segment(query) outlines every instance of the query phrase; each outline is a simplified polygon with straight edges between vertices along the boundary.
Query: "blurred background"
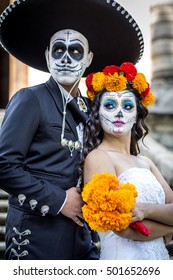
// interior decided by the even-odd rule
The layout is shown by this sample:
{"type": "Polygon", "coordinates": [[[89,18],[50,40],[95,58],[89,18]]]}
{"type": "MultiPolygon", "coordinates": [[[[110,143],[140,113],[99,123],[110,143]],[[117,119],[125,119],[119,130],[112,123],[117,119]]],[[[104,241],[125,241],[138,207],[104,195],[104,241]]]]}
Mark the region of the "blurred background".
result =
{"type": "MultiPolygon", "coordinates": [[[[119,0],[118,3],[128,10],[137,22],[141,29],[144,37],[144,54],[140,61],[136,66],[138,70],[144,73],[151,84],[151,88],[156,98],[156,104],[149,109],[150,112],[147,123],[150,129],[150,134],[146,138],[144,146],[141,142],[141,153],[151,158],[158,167],[164,177],[173,189],[173,0],[119,0]]],[[[48,79],[50,75],[46,73],[38,71],[23,64],[10,55],[0,46],[0,124],[4,114],[4,110],[9,100],[16,91],[22,87],[33,85],[44,82],[48,79]]],[[[3,258],[3,254],[5,246],[4,239],[6,211],[8,206],[7,194],[0,189],[0,258],[3,258]]],[[[0,0],[0,14],[12,1],[7,0],[0,0]]],[[[84,78],[79,86],[84,96],[86,91],[84,78]]],[[[173,255],[173,242],[169,247],[170,254],[173,255]]],[[[130,42],[130,38],[126,39],[130,42]]]]}

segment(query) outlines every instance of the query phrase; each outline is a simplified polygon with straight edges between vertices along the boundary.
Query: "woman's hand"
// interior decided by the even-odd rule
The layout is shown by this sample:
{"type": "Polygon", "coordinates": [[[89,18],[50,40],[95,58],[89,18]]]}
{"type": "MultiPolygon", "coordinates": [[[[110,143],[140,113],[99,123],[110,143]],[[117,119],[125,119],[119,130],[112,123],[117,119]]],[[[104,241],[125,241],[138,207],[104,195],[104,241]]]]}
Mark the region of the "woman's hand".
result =
{"type": "Polygon", "coordinates": [[[136,203],[135,206],[132,211],[132,219],[131,221],[132,223],[138,221],[143,221],[145,217],[146,219],[147,217],[146,212],[147,208],[147,204],[143,203],[136,203]]]}

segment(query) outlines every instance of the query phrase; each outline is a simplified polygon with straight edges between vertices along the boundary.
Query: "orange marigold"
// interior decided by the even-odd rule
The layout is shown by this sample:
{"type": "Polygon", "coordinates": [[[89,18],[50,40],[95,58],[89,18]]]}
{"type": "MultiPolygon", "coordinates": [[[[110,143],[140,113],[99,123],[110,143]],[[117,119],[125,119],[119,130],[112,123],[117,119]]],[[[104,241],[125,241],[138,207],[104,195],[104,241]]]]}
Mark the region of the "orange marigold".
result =
{"type": "Polygon", "coordinates": [[[155,102],[155,97],[152,92],[153,91],[150,91],[147,96],[144,97],[142,101],[142,104],[147,107],[148,106],[150,106],[154,104],[155,102]]]}
{"type": "Polygon", "coordinates": [[[87,95],[91,101],[93,101],[96,95],[96,92],[92,91],[93,90],[88,90],[87,93],[87,95]]]}
{"type": "Polygon", "coordinates": [[[104,89],[105,87],[105,76],[103,72],[98,72],[94,74],[93,75],[92,82],[92,86],[94,91],[98,92],[104,89]]]}
{"type": "Polygon", "coordinates": [[[87,223],[89,224],[90,228],[96,231],[103,231],[114,230],[119,231],[127,228],[131,221],[132,215],[131,211],[134,207],[137,194],[136,188],[133,184],[127,183],[123,184],[119,184],[118,178],[113,174],[107,173],[95,174],[92,179],[84,187],[82,193],[82,197],[85,204],[82,208],[83,216],[87,223]]]}
{"type": "Polygon", "coordinates": [[[148,87],[148,83],[147,82],[144,74],[142,73],[138,73],[132,81],[133,87],[140,93],[144,92],[148,87]]]}
{"type": "Polygon", "coordinates": [[[117,91],[122,91],[126,89],[127,85],[126,86],[127,81],[125,77],[122,75],[118,75],[118,73],[114,73],[113,75],[108,75],[106,76],[105,85],[106,90],[110,92],[117,91]]]}

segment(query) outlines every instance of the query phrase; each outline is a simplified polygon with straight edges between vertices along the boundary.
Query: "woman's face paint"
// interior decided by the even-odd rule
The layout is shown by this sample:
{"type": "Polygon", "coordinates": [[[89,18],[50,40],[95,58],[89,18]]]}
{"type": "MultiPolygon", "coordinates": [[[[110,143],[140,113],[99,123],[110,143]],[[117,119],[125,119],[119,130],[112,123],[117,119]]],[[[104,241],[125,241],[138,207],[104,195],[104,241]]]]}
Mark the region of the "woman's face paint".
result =
{"type": "Polygon", "coordinates": [[[136,102],[135,97],[133,93],[127,90],[120,92],[105,92],[102,97],[99,112],[99,116],[102,128],[105,132],[115,135],[123,135],[128,133],[132,128],[135,122],[136,122],[137,110],[136,102]]]}

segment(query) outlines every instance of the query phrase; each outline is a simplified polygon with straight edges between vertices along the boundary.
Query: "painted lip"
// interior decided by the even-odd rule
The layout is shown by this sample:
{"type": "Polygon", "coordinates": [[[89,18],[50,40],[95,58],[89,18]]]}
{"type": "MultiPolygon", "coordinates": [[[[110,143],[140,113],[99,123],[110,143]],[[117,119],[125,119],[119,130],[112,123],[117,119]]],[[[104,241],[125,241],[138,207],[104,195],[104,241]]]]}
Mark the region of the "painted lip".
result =
{"type": "Polygon", "coordinates": [[[78,72],[82,70],[82,66],[80,69],[76,69],[75,70],[76,66],[72,67],[68,66],[70,67],[64,66],[60,66],[58,64],[56,69],[54,66],[53,70],[59,72],[78,72]]]}
{"type": "Polygon", "coordinates": [[[120,126],[124,125],[124,122],[119,120],[116,121],[112,123],[116,126],[120,126]]]}
{"type": "Polygon", "coordinates": [[[76,70],[73,69],[75,68],[58,68],[58,70],[57,68],[58,72],[68,72],[75,73],[73,72],[78,72],[82,69],[76,70]]]}

